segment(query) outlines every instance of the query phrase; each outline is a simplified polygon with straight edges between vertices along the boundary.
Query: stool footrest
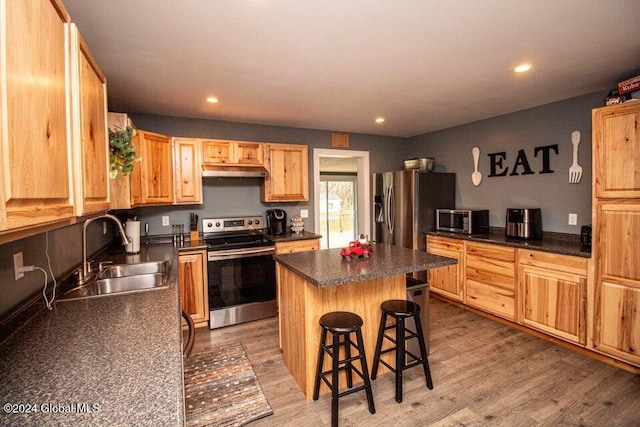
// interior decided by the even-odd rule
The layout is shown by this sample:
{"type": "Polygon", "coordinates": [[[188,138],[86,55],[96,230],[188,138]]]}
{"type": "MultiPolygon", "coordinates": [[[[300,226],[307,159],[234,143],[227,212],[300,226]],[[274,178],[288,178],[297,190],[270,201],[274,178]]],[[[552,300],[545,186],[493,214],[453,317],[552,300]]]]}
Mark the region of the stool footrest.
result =
{"type": "Polygon", "coordinates": [[[345,390],[346,391],[340,392],[338,393],[338,397],[342,397],[359,391],[364,390],[368,387],[366,386],[368,385],[364,384],[363,385],[353,388],[345,390]]]}

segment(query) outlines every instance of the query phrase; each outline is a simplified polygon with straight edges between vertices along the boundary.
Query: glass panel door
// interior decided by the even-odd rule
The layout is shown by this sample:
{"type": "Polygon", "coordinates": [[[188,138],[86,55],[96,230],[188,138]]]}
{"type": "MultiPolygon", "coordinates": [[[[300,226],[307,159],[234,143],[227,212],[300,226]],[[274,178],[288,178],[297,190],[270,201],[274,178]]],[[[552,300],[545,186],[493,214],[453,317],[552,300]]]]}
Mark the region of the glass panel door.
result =
{"type": "Polygon", "coordinates": [[[357,174],[340,174],[320,172],[320,231],[322,235],[321,244],[321,249],[345,247],[358,236],[357,224],[357,174]]]}

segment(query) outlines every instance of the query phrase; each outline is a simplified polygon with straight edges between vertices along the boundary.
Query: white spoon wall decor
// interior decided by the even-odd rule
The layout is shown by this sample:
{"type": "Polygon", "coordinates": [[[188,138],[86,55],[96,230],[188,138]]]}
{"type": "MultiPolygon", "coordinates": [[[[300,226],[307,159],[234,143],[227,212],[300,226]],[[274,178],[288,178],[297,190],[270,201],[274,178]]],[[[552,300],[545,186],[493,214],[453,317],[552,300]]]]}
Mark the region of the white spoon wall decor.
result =
{"type": "Polygon", "coordinates": [[[477,147],[473,147],[472,152],[473,159],[474,163],[474,171],[471,176],[474,186],[479,186],[481,182],[482,178],[482,174],[479,172],[478,167],[479,157],[480,153],[480,149],[477,147]]]}

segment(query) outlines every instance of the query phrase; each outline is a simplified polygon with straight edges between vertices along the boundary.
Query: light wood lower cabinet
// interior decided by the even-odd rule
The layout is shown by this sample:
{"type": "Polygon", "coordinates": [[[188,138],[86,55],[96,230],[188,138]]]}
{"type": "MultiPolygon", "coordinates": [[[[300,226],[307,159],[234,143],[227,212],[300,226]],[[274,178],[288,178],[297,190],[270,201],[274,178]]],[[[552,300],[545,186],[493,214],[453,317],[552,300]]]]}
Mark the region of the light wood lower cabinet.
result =
{"type": "Polygon", "coordinates": [[[436,293],[460,302],[464,301],[464,242],[460,240],[447,238],[436,236],[427,236],[427,252],[438,255],[454,258],[458,260],[457,264],[429,270],[428,273],[428,280],[430,292],[436,293]]]}
{"type": "Polygon", "coordinates": [[[585,316],[586,308],[586,286],[587,260],[583,258],[525,250],[519,250],[519,284],[520,288],[521,310],[520,316],[522,324],[580,345],[585,345],[586,320],[585,316]]]}
{"type": "Polygon", "coordinates": [[[593,345],[597,350],[640,366],[640,252],[637,245],[640,240],[640,203],[636,200],[628,200],[624,202],[598,202],[597,212],[598,218],[598,232],[595,242],[597,255],[594,296],[594,320],[593,345]]]}
{"type": "MultiPolygon", "coordinates": [[[[320,244],[320,240],[318,237],[317,239],[299,240],[279,242],[277,243],[275,248],[276,254],[283,254],[308,251],[319,250],[320,244]]],[[[280,309],[281,293],[280,284],[280,268],[276,268],[277,300],[278,312],[280,309]]],[[[282,316],[278,316],[279,324],[279,347],[282,348],[282,326],[281,322],[282,316]]]]}
{"type": "Polygon", "coordinates": [[[192,318],[196,327],[207,326],[209,318],[207,283],[207,255],[206,250],[182,252],[178,256],[179,272],[179,284],[182,309],[189,314],[192,318]]]}
{"type": "Polygon", "coordinates": [[[465,277],[465,303],[471,306],[512,321],[516,321],[515,254],[515,249],[493,245],[483,244],[472,242],[466,242],[465,277]]]}

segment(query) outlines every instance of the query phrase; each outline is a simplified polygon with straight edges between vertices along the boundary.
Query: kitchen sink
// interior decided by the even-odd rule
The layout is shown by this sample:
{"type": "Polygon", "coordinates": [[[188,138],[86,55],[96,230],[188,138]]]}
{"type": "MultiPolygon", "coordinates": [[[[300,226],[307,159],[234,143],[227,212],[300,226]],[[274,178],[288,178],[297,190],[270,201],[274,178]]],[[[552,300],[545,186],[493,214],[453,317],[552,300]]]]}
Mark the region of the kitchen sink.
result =
{"type": "Polygon", "coordinates": [[[119,264],[106,266],[100,274],[99,272],[99,277],[104,279],[111,278],[116,278],[130,276],[163,273],[168,270],[168,261],[156,261],[154,262],[145,262],[133,264],[119,264]]]}
{"type": "Polygon", "coordinates": [[[72,288],[63,294],[59,300],[71,300],[144,291],[159,289],[163,289],[168,287],[168,276],[170,265],[168,261],[161,261],[157,262],[148,262],[133,264],[121,264],[109,266],[88,282],[72,288]]]}

